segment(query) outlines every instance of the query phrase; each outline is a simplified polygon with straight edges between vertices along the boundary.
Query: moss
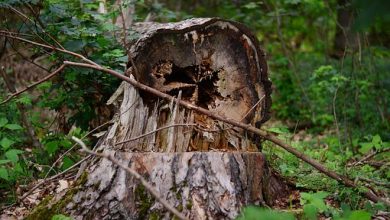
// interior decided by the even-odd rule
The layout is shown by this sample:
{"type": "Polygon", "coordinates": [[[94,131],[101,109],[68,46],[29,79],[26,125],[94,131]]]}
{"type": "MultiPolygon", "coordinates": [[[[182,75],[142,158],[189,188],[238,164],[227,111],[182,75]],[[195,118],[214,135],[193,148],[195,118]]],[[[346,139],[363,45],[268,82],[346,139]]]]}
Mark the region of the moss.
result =
{"type": "Polygon", "coordinates": [[[39,205],[37,205],[31,213],[30,215],[25,218],[26,220],[45,219],[51,219],[51,215],[52,216],[55,214],[51,213],[51,210],[47,208],[48,205],[51,200],[52,200],[53,196],[51,195],[49,195],[42,200],[39,205]]]}
{"type": "Polygon", "coordinates": [[[145,188],[144,186],[140,184],[135,190],[135,199],[137,203],[137,209],[139,210],[138,219],[146,219],[146,217],[148,214],[151,207],[154,203],[155,201],[154,197],[152,197],[147,193],[145,188]]]}
{"type": "Polygon", "coordinates": [[[179,191],[177,191],[176,194],[176,199],[180,201],[182,200],[182,193],[179,191]]]}
{"type": "Polygon", "coordinates": [[[179,211],[182,212],[183,210],[183,206],[184,205],[180,204],[175,208],[179,211]]]}
{"type": "Polygon", "coordinates": [[[38,219],[43,220],[50,220],[54,215],[58,214],[62,214],[62,212],[67,205],[72,201],[73,197],[82,187],[86,182],[88,178],[87,179],[88,175],[85,171],[76,182],[74,186],[67,191],[63,198],[60,199],[60,200],[53,204],[51,204],[53,197],[54,196],[48,196],[36,207],[34,209],[25,219],[28,220],[34,220],[38,219]]]}
{"type": "Polygon", "coordinates": [[[155,212],[151,213],[149,216],[149,220],[159,220],[160,218],[159,214],[155,212]]]}
{"type": "Polygon", "coordinates": [[[193,205],[192,202],[193,201],[188,200],[186,204],[186,208],[187,210],[191,210],[193,205]]]}

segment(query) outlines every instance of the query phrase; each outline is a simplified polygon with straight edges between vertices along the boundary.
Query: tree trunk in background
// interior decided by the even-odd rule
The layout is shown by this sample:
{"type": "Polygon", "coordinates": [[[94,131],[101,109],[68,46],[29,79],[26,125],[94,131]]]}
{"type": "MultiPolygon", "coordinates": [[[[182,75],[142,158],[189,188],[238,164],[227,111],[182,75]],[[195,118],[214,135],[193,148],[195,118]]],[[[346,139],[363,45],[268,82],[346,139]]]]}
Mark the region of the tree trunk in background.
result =
{"type": "Polygon", "coordinates": [[[337,16],[336,33],[334,38],[334,42],[332,56],[336,58],[342,58],[347,51],[353,52],[357,50],[358,46],[358,33],[353,31],[352,27],[354,19],[354,12],[351,4],[352,4],[350,0],[338,0],[337,3],[338,8],[337,9],[337,16]]]}
{"type": "MultiPolygon", "coordinates": [[[[242,207],[250,204],[261,205],[271,205],[280,197],[285,196],[288,191],[285,183],[275,176],[267,165],[264,155],[257,150],[257,143],[253,142],[254,138],[241,129],[233,128],[221,122],[215,121],[205,116],[183,108],[174,102],[167,102],[149,94],[141,93],[130,85],[123,83],[108,103],[116,103],[119,107],[115,122],[108,130],[97,146],[97,150],[115,155],[122,163],[131,167],[147,179],[167,201],[192,219],[234,219],[242,207]],[[198,126],[173,126],[176,124],[195,124],[198,126]],[[164,126],[172,126],[167,129],[152,132],[164,126]]],[[[132,61],[126,74],[145,84],[226,117],[259,126],[269,119],[271,84],[268,79],[266,62],[257,40],[247,29],[238,23],[217,19],[189,19],[183,22],[162,24],[148,22],[136,24],[134,29],[138,31],[139,39],[128,45],[132,61]]],[[[86,172],[74,186],[63,195],[53,199],[44,214],[59,210],[72,216],[76,219],[171,219],[172,217],[134,178],[105,159],[90,161],[86,172]]],[[[29,218],[43,218],[36,210],[29,218]]]]}

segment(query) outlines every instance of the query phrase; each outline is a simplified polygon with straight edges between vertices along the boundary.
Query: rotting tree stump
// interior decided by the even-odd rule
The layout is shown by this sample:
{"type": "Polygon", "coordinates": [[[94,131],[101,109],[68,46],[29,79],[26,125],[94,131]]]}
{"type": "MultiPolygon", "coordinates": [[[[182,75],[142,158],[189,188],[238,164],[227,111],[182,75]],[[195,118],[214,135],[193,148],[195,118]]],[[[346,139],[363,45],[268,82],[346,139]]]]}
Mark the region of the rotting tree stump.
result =
{"type": "MultiPolygon", "coordinates": [[[[288,189],[285,183],[271,171],[262,153],[258,151],[259,139],[242,130],[214,120],[198,113],[183,108],[174,102],[168,102],[140,91],[123,82],[108,103],[118,106],[115,122],[100,140],[95,148],[99,151],[114,154],[118,160],[134,169],[150,182],[165,199],[191,219],[234,219],[239,213],[241,208],[247,205],[272,205],[275,200],[285,195],[288,189]],[[168,128],[152,132],[163,127],[168,128]]],[[[138,40],[130,43],[127,48],[131,57],[126,74],[147,85],[228,118],[259,126],[269,119],[271,84],[268,78],[264,52],[260,48],[257,40],[246,27],[238,23],[215,18],[191,19],[176,23],[138,23],[134,27],[138,34],[138,40]]],[[[43,217],[50,218],[50,213],[66,213],[77,219],[169,219],[173,217],[148,192],[145,188],[129,174],[115,166],[109,160],[96,158],[88,162],[87,169],[74,186],[34,212],[29,218],[43,217]]]]}

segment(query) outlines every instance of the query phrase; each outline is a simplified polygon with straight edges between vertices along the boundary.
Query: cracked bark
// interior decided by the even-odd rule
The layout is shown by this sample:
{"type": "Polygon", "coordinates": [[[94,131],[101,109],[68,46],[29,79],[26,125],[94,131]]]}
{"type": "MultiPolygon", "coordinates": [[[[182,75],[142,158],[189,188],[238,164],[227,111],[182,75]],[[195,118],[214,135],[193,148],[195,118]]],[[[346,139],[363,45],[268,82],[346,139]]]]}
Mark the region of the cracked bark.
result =
{"type": "MultiPolygon", "coordinates": [[[[274,201],[288,192],[286,184],[271,172],[262,153],[258,151],[258,143],[241,129],[233,128],[199,114],[180,107],[174,102],[168,103],[148,94],[142,93],[124,82],[109,102],[119,105],[115,123],[109,128],[97,147],[99,151],[114,154],[118,160],[134,169],[155,186],[158,192],[174,206],[192,219],[234,219],[239,213],[242,207],[250,204],[259,205],[272,205],[274,201]],[[172,124],[197,124],[198,126],[177,126],[162,130],[126,143],[118,143],[172,124]]],[[[138,33],[138,39],[127,46],[134,62],[129,62],[126,74],[147,85],[213,111],[223,116],[259,126],[269,119],[271,84],[268,79],[265,55],[260,48],[257,40],[246,27],[238,23],[214,18],[190,19],[182,22],[162,24],[149,22],[136,24],[134,28],[138,33]]],[[[96,159],[88,164],[86,180],[70,193],[56,196],[51,203],[54,207],[66,198],[66,204],[56,208],[76,219],[168,219],[173,218],[134,178],[105,159],[96,159]]]]}

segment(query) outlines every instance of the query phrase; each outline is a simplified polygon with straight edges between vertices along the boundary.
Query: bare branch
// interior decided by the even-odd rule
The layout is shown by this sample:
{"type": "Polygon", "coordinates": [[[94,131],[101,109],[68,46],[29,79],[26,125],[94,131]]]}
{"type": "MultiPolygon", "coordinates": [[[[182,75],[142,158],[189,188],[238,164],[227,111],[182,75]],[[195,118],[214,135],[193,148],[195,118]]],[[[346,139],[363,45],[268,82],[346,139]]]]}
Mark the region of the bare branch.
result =
{"type": "MultiPolygon", "coordinates": [[[[301,152],[300,152],[293,147],[278,138],[274,135],[266,131],[262,130],[250,125],[215,114],[208,110],[182,100],[178,100],[174,97],[171,96],[151,87],[145,85],[133,79],[119,73],[113,70],[107,69],[103,67],[89,64],[72,62],[68,61],[64,61],[64,64],[94,69],[105,72],[127,82],[137,88],[162,98],[170,101],[174,100],[175,101],[177,100],[182,106],[190,110],[193,110],[217,120],[236,126],[251,132],[255,134],[259,135],[265,139],[274,143],[313,167],[322,173],[328,176],[349,187],[357,187],[357,185],[350,179],[331,170],[330,170],[320,163],[301,152]]],[[[364,192],[365,197],[369,199],[374,202],[378,202],[380,201],[384,203],[390,207],[390,202],[387,201],[379,197],[370,191],[364,192]]]]}
{"type": "MultiPolygon", "coordinates": [[[[50,168],[47,172],[45,176],[46,179],[47,177],[52,170],[53,170],[55,165],[66,155],[71,151],[78,145],[75,144],[65,152],[52,164],[50,168]]],[[[90,131],[81,138],[82,139],[86,138],[94,132],[103,127],[114,122],[111,120],[98,126],[90,131]]]]}
{"type": "Polygon", "coordinates": [[[85,161],[91,157],[92,156],[88,156],[86,157],[74,164],[70,167],[60,173],[57,174],[47,179],[45,179],[38,183],[32,188],[27,192],[22,195],[24,196],[18,197],[18,201],[22,201],[24,199],[29,195],[36,189],[43,185],[44,184],[56,179],[57,178],[65,174],[71,170],[78,166],[85,161]]]}
{"type": "Polygon", "coordinates": [[[8,102],[8,101],[17,96],[18,96],[23,93],[30,89],[35,87],[40,84],[48,80],[56,75],[62,71],[66,65],[67,64],[62,64],[59,68],[54,71],[46,76],[42,79],[26,87],[26,88],[12,94],[2,102],[0,104],[1,105],[8,102]]]}
{"type": "MultiPolygon", "coordinates": [[[[298,158],[307,163],[322,173],[333,179],[334,179],[348,187],[358,187],[355,183],[347,177],[346,177],[326,168],[324,165],[297,150],[290,145],[281,140],[276,136],[266,131],[257,128],[249,124],[247,124],[218,115],[208,110],[182,100],[178,100],[179,104],[186,108],[208,116],[212,118],[238,127],[258,135],[284,149],[298,158]]],[[[88,63],[80,63],[67,61],[63,61],[65,65],[75,66],[94,69],[105,72],[126,82],[139,89],[167,100],[172,101],[172,100],[176,101],[176,98],[151,87],[145,85],[137,81],[115,71],[103,67],[99,65],[79,54],[66,50],[49,46],[7,34],[8,33],[0,30],[0,35],[23,41],[28,43],[47,48],[72,55],[83,60],[88,63]]],[[[390,203],[382,198],[379,197],[370,191],[364,192],[364,196],[374,202],[378,202],[380,201],[390,207],[390,203]]]]}
{"type": "MultiPolygon", "coordinates": [[[[17,14],[23,18],[29,21],[35,25],[36,24],[33,20],[23,13],[14,8],[15,7],[9,6],[10,9],[17,14]]],[[[36,26],[39,27],[40,30],[56,43],[61,49],[65,49],[56,39],[46,32],[44,28],[39,24],[36,26]]],[[[37,36],[43,40],[39,35],[38,33],[35,33],[37,36]]]]}
{"type": "Polygon", "coordinates": [[[37,46],[53,50],[71,55],[81,59],[86,62],[93,65],[100,66],[100,65],[88,59],[82,55],[68,50],[59,48],[49,45],[40,43],[16,36],[13,35],[15,34],[4,30],[0,30],[0,36],[2,36],[14,39],[37,46]]]}
{"type": "Polygon", "coordinates": [[[135,178],[139,181],[140,181],[143,186],[170,212],[180,219],[184,220],[189,218],[185,216],[168,202],[168,201],[161,197],[155,188],[145,179],[137,172],[134,170],[124,165],[120,162],[113,156],[111,154],[101,153],[97,153],[88,149],[84,143],[79,139],[73,136],[72,135],[72,139],[80,145],[84,151],[92,155],[105,158],[109,160],[124,170],[135,178]]]}
{"type": "MultiPolygon", "coordinates": [[[[28,119],[26,109],[24,105],[20,103],[16,103],[17,107],[19,110],[21,117],[21,121],[24,126],[25,126],[26,130],[26,132],[31,141],[33,146],[35,147],[42,148],[42,146],[35,134],[35,131],[33,126],[32,125],[30,120],[28,119]]],[[[0,67],[0,72],[5,82],[5,83],[8,88],[10,92],[14,93],[16,92],[15,85],[12,83],[10,81],[6,73],[3,68],[0,67]]]]}
{"type": "Polygon", "coordinates": [[[386,148],[386,149],[378,151],[375,151],[369,154],[368,154],[362,158],[360,160],[353,163],[348,166],[354,166],[359,165],[377,155],[382,154],[380,153],[385,153],[390,151],[390,148],[386,148]]]}

